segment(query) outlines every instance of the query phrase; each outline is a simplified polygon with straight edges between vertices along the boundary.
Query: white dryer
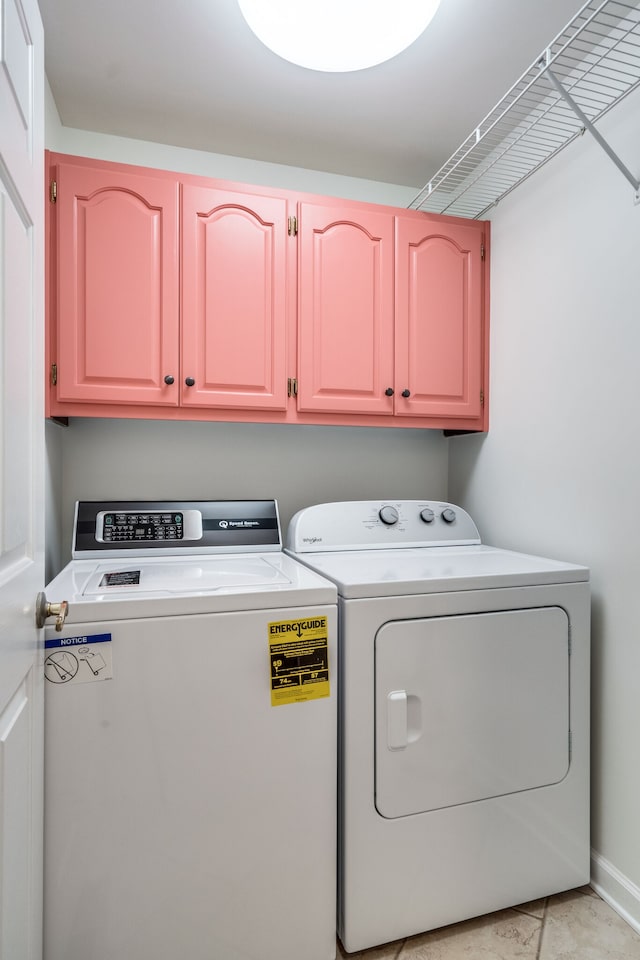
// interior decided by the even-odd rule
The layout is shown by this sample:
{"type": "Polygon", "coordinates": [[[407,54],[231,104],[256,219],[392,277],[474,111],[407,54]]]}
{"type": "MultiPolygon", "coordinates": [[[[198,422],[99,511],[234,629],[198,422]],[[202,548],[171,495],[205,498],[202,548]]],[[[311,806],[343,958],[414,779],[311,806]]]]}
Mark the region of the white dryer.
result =
{"type": "Polygon", "coordinates": [[[69,601],[68,612],[60,630],[47,626],[44,670],[46,678],[45,960],[300,960],[331,960],[335,956],[336,708],[336,587],[282,553],[275,501],[138,502],[78,503],[74,527],[73,561],[47,587],[48,602],[69,601]]]}
{"type": "Polygon", "coordinates": [[[312,506],[295,515],[288,530],[287,549],[292,555],[337,584],[339,597],[339,932],[347,952],[358,950],[575,887],[589,882],[589,586],[587,568],[484,546],[469,514],[453,504],[425,501],[339,502],[312,506]]]}

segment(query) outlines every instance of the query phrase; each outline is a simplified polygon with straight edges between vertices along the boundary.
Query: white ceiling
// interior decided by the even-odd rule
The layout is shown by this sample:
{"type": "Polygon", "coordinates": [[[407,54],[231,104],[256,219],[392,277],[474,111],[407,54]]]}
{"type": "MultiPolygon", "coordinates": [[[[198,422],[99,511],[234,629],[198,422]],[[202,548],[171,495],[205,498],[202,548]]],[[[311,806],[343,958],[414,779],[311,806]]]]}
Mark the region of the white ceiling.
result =
{"type": "Polygon", "coordinates": [[[332,74],[307,71],[282,60],[262,46],[247,27],[234,0],[39,0],[45,27],[47,74],[63,125],[100,132],[405,185],[422,187],[583,4],[584,0],[444,0],[427,32],[400,56],[377,67],[355,73],[332,74]]]}

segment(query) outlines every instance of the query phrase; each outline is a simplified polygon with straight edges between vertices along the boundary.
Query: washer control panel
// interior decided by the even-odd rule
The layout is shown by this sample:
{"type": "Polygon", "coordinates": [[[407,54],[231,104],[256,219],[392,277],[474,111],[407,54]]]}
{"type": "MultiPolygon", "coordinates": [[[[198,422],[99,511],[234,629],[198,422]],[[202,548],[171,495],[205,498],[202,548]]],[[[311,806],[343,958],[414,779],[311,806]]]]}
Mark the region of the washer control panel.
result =
{"type": "Polygon", "coordinates": [[[135,554],[148,556],[281,550],[281,540],[277,504],[275,500],[251,501],[77,501],[76,506],[72,550],[72,558],[117,557],[135,554]]]}
{"type": "Polygon", "coordinates": [[[288,530],[286,542],[287,549],[296,553],[334,551],[477,544],[481,542],[477,527],[467,512],[457,505],[438,501],[389,501],[354,501],[320,504],[303,509],[294,516],[288,530]]]}

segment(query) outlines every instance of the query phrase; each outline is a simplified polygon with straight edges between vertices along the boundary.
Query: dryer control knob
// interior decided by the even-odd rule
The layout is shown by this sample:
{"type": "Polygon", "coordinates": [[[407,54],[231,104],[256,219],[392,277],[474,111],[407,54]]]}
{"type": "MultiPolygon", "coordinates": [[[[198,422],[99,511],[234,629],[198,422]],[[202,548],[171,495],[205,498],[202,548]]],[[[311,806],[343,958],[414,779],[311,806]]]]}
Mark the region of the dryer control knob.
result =
{"type": "Polygon", "coordinates": [[[427,523],[432,523],[435,515],[433,510],[429,508],[424,508],[426,509],[421,510],[420,515],[421,520],[427,523]]]}
{"type": "Polygon", "coordinates": [[[442,512],[441,516],[443,521],[447,523],[453,523],[456,519],[456,515],[455,511],[450,508],[445,508],[442,512]]]}
{"type": "Polygon", "coordinates": [[[398,511],[393,506],[383,506],[379,511],[379,517],[382,522],[387,525],[393,525],[397,523],[399,519],[398,511]]]}

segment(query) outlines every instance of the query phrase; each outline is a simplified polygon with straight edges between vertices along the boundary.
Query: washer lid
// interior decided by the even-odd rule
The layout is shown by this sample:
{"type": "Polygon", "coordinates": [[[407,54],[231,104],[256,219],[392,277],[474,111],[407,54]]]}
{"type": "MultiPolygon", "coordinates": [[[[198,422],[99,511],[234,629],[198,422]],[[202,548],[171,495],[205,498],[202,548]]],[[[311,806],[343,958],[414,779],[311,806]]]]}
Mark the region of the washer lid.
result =
{"type": "Polygon", "coordinates": [[[480,544],[468,546],[430,547],[414,549],[371,550],[295,555],[300,560],[337,584],[339,594],[345,598],[360,598],[417,594],[550,584],[589,580],[589,571],[586,567],[504,550],[480,544]]]}
{"type": "Polygon", "coordinates": [[[282,608],[315,604],[336,604],[336,586],[281,552],[249,555],[191,556],[176,558],[143,558],[133,556],[121,559],[72,561],[46,588],[50,602],[69,601],[68,624],[109,620],[282,608]]]}
{"type": "Polygon", "coordinates": [[[284,584],[291,585],[291,579],[264,557],[227,557],[223,561],[219,559],[197,558],[156,563],[133,557],[114,562],[107,562],[98,564],[84,586],[82,596],[105,600],[117,597],[127,597],[153,594],[164,596],[222,592],[245,592],[249,589],[266,588],[284,584]]]}

